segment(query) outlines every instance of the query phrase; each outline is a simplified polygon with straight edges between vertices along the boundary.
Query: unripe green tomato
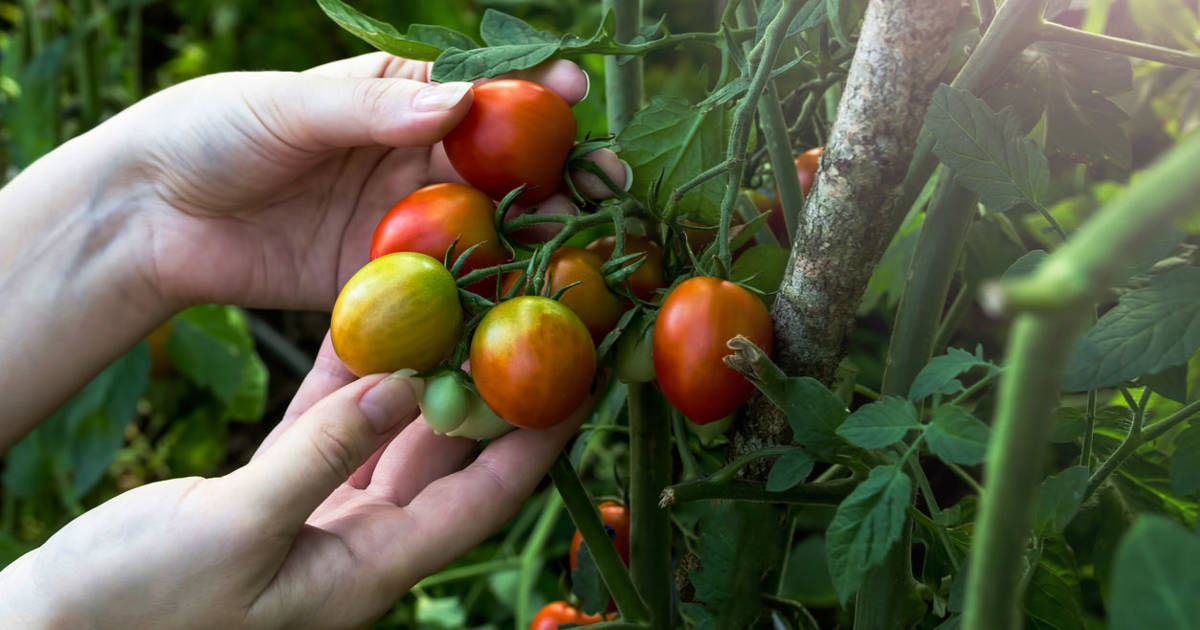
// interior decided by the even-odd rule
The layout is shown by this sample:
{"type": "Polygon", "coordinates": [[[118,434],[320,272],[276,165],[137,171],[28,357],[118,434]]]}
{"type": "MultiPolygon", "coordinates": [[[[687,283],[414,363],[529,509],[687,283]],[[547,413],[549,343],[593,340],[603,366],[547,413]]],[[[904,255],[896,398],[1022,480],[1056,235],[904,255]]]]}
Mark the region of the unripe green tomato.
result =
{"type": "Polygon", "coordinates": [[[654,318],[644,311],[636,317],[617,342],[615,365],[617,378],[625,384],[652,382],[655,377],[652,348],[652,341],[654,318]]]}
{"type": "Polygon", "coordinates": [[[466,437],[477,440],[495,439],[515,429],[516,427],[504,421],[491,410],[478,394],[472,391],[473,401],[470,411],[462,424],[455,429],[446,433],[447,436],[458,437],[466,437]]]}
{"type": "Polygon", "coordinates": [[[426,379],[425,389],[420,406],[426,422],[435,432],[447,434],[462,425],[471,410],[474,394],[467,385],[465,375],[456,370],[447,370],[438,373],[426,379]]]}
{"type": "Polygon", "coordinates": [[[736,412],[711,423],[698,425],[690,421],[684,421],[687,428],[700,439],[701,444],[706,447],[714,445],[727,431],[732,425],[736,412]]]}

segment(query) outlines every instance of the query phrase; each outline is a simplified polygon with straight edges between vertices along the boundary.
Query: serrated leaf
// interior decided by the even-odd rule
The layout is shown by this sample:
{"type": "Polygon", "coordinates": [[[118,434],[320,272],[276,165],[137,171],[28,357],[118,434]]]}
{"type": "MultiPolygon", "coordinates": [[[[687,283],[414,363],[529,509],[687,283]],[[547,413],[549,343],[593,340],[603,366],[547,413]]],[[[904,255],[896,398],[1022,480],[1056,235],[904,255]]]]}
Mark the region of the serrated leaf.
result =
{"type": "Polygon", "coordinates": [[[243,377],[254,354],[253,343],[244,318],[235,308],[216,305],[203,305],[190,308],[177,315],[168,344],[169,357],[179,372],[198,385],[208,389],[223,403],[230,404],[243,386],[243,377]]]}
{"type": "Polygon", "coordinates": [[[580,544],[576,554],[577,568],[571,571],[571,579],[572,591],[580,601],[579,606],[585,613],[592,614],[601,613],[607,608],[610,596],[592,557],[585,541],[580,544]]]}
{"type": "Polygon", "coordinates": [[[840,600],[844,604],[859,588],[868,570],[881,563],[890,549],[900,538],[906,517],[906,509],[910,503],[912,490],[911,480],[896,466],[887,465],[874,468],[866,481],[859,485],[838,507],[826,533],[827,558],[831,575],[840,600]]]}
{"type": "Polygon", "coordinates": [[[867,449],[883,448],[899,442],[909,430],[922,428],[916,409],[909,401],[888,395],[884,400],[864,405],[855,410],[837,429],[837,434],[856,446],[867,449]]]}
{"type": "Polygon", "coordinates": [[[946,462],[967,465],[975,465],[982,462],[987,452],[987,446],[991,431],[989,427],[966,410],[955,405],[943,405],[936,408],[933,413],[933,418],[923,436],[934,455],[946,462]]]}
{"type": "Polygon", "coordinates": [[[759,593],[770,564],[780,555],[782,529],[778,510],[770,504],[742,502],[713,502],[708,505],[700,520],[698,553],[701,569],[690,573],[697,600],[703,602],[707,610],[716,616],[716,628],[746,628],[761,612],[759,593]]]}
{"type": "Polygon", "coordinates": [[[1107,312],[1075,345],[1068,366],[1064,386],[1066,391],[1081,391],[1105,387],[1186,362],[1200,346],[1200,268],[1184,267],[1153,277],[1147,287],[1129,292],[1121,297],[1116,307],[1107,312]]]}
{"type": "Polygon", "coordinates": [[[981,357],[958,348],[949,348],[946,354],[935,357],[918,373],[911,386],[908,397],[910,401],[916,402],[936,393],[950,395],[963,391],[963,386],[957,377],[974,367],[986,367],[996,369],[994,365],[981,357]]]}
{"type": "Polygon", "coordinates": [[[1109,629],[1114,630],[1193,630],[1200,615],[1200,570],[1200,538],[1171,521],[1158,515],[1143,515],[1133,525],[1120,543],[1116,552],[1109,608],[1109,629]]]}
{"type": "MultiPolygon", "coordinates": [[[[727,131],[726,113],[722,111],[700,112],[686,102],[671,100],[658,99],[639,111],[617,137],[620,156],[632,167],[634,174],[631,193],[649,201],[652,185],[662,176],[655,203],[661,207],[675,189],[696,175],[722,162],[725,158],[727,131]]],[[[725,177],[715,177],[691,190],[680,199],[680,208],[703,223],[712,224],[719,218],[719,208],[726,181],[725,177]]]]}
{"type": "Polygon", "coordinates": [[[775,461],[769,473],[765,488],[770,492],[779,492],[792,488],[807,479],[814,466],[814,460],[802,450],[797,448],[790,451],[775,461]]]}
{"type": "Polygon", "coordinates": [[[843,444],[835,431],[849,413],[841,399],[818,381],[809,377],[787,377],[775,367],[777,373],[770,375],[761,383],[756,383],[766,396],[784,412],[797,442],[816,455],[824,457],[832,455],[843,444]]]}
{"type": "Polygon", "coordinates": [[[509,72],[530,68],[552,57],[559,49],[558,42],[529,44],[507,45],[467,50],[454,47],[445,50],[436,58],[431,74],[431,80],[436,82],[471,81],[482,78],[489,78],[509,72]]]}
{"type": "Polygon", "coordinates": [[[433,61],[447,48],[452,47],[463,49],[475,47],[475,43],[465,35],[444,27],[431,25],[413,25],[405,35],[400,34],[392,25],[363,14],[340,0],[317,0],[318,4],[328,17],[344,29],[378,49],[401,57],[422,61],[433,61]]]}
{"type": "Polygon", "coordinates": [[[1128,92],[1132,87],[1132,71],[1129,57],[1051,42],[1039,42],[1032,47],[1034,51],[1041,54],[1045,70],[1043,86],[1047,104],[1045,128],[1047,147],[1077,161],[1108,162],[1122,169],[1129,169],[1131,162],[1131,147],[1129,137],[1121,126],[1128,118],[1127,114],[1106,96],[1128,92]]]}
{"type": "MultiPolygon", "coordinates": [[[[828,14],[827,15],[825,0],[807,0],[794,17],[784,37],[789,38],[826,23],[828,14]]],[[[771,20],[782,6],[781,0],[768,0],[762,4],[759,13],[759,19],[756,31],[756,41],[764,37],[766,29],[771,20]]]]}
{"type": "MultiPolygon", "coordinates": [[[[739,98],[748,90],[751,78],[746,75],[741,75],[710,93],[708,97],[695,105],[699,109],[707,110],[721,106],[734,99],[739,98]]],[[[796,59],[772,70],[769,78],[773,80],[800,63],[802,59],[796,59]]]]}
{"type": "Polygon", "coordinates": [[[1174,450],[1170,458],[1171,491],[1181,496],[1192,495],[1200,491],[1200,424],[1194,424],[1183,431],[1174,439],[1174,450]]]}
{"type": "Polygon", "coordinates": [[[1089,469],[1085,466],[1075,466],[1045,479],[1035,492],[1034,513],[1035,530],[1041,535],[1059,534],[1070,522],[1078,511],[1083,499],[1089,477],[1089,469]]]}
{"type": "Polygon", "coordinates": [[[1036,268],[1049,254],[1043,250],[1033,250],[1028,252],[1015,261],[1002,275],[1002,280],[1010,280],[1022,276],[1031,274],[1036,268]]]}
{"type": "Polygon", "coordinates": [[[513,45],[548,44],[558,44],[559,38],[553,34],[545,31],[540,31],[521,19],[494,9],[488,8],[485,12],[480,25],[480,36],[488,47],[495,47],[513,45]]]}
{"type": "Polygon", "coordinates": [[[1057,538],[1046,539],[1043,549],[1030,577],[1023,604],[1029,630],[1085,630],[1081,589],[1076,564],[1070,547],[1057,538]]]}
{"type": "Polygon", "coordinates": [[[985,102],[965,90],[942,84],[935,92],[924,125],[935,137],[934,151],[943,164],[955,171],[960,184],[980,195],[981,202],[993,211],[1004,212],[1022,203],[1041,208],[1049,181],[1049,170],[1044,154],[1035,142],[1021,133],[1019,121],[1011,108],[995,113],[985,102]]]}

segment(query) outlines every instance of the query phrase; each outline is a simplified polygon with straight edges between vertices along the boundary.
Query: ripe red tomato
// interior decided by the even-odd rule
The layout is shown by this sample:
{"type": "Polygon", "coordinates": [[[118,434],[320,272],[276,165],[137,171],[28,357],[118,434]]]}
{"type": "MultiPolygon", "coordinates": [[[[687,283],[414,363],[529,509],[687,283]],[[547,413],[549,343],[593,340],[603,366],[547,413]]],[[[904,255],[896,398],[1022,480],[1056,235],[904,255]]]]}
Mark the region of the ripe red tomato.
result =
{"type": "MultiPolygon", "coordinates": [[[[370,253],[371,260],[387,254],[404,251],[421,253],[442,261],[447,249],[457,240],[451,262],[472,246],[482,244],[470,254],[464,265],[462,273],[507,262],[512,257],[501,243],[494,222],[495,205],[485,194],[471,187],[454,183],[443,183],[424,187],[410,194],[395,204],[379,223],[373,236],[370,253]]],[[[490,278],[468,287],[474,292],[485,296],[495,293],[495,278],[490,278]]]]}
{"type": "Polygon", "coordinates": [[[554,92],[538,84],[521,80],[508,79],[489,82],[473,87],[474,100],[472,107],[460,123],[444,137],[443,144],[451,164],[465,180],[495,199],[499,199],[518,186],[524,184],[529,187],[517,200],[525,205],[544,200],[559,189],[567,156],[575,141],[576,121],[569,105],[554,92]]]}
{"type": "Polygon", "coordinates": [[[595,350],[590,334],[580,319],[564,304],[545,297],[521,296],[500,303],[483,317],[472,339],[470,353],[471,373],[480,396],[499,417],[516,426],[529,429],[544,429],[563,421],[587,398],[595,373],[595,350]]]}
{"type": "MultiPolygon", "coordinates": [[[[586,326],[595,344],[599,344],[619,320],[623,311],[620,299],[608,289],[600,270],[603,263],[597,255],[581,248],[568,246],[557,249],[548,264],[546,275],[551,295],[572,284],[579,283],[567,289],[560,297],[560,302],[570,308],[586,326]]],[[[512,272],[506,275],[500,291],[505,295],[521,276],[520,272],[512,272]]]]}
{"type": "Polygon", "coordinates": [[[564,601],[556,601],[548,604],[539,611],[529,626],[529,630],[557,630],[562,625],[569,625],[584,626],[596,624],[606,620],[604,616],[598,614],[588,615],[564,601]]]}
{"type": "MultiPolygon", "coordinates": [[[[819,162],[823,152],[823,147],[815,147],[794,158],[794,162],[803,194],[806,199],[810,193],[819,167],[819,162]]],[[[787,233],[785,219],[783,215],[778,189],[775,190],[775,198],[772,202],[772,213],[768,220],[768,224],[772,230],[783,242],[787,243],[787,233]]],[[[756,197],[752,194],[756,206],[761,210],[765,210],[756,197]]]]}
{"type": "MultiPolygon", "coordinates": [[[[656,290],[666,286],[663,270],[663,253],[661,247],[655,242],[647,237],[628,233],[625,239],[624,254],[645,253],[646,257],[639,268],[626,279],[626,285],[635,296],[644,301],[652,301],[656,290]]],[[[587,245],[586,249],[596,254],[606,263],[612,256],[616,241],[615,236],[604,236],[587,245]]]]}
{"type": "Polygon", "coordinates": [[[754,389],[753,385],[723,362],[721,358],[732,353],[725,344],[738,334],[745,336],[769,354],[772,350],[773,336],[770,316],[763,302],[748,291],[731,282],[711,277],[694,277],[678,285],[666,298],[656,320],[652,342],[655,371],[660,387],[670,403],[695,424],[707,424],[730,414],[748,400],[754,389]]]}
{"type": "MultiPolygon", "coordinates": [[[[619,555],[625,564],[629,565],[630,525],[630,514],[628,509],[620,504],[612,501],[605,501],[598,506],[603,524],[619,555]]],[[[577,529],[572,540],[569,556],[569,564],[572,571],[578,568],[577,553],[582,541],[582,536],[577,529]]]]}
{"type": "Polygon", "coordinates": [[[450,356],[459,338],[462,327],[462,308],[454,278],[439,261],[420,253],[402,252],[386,255],[371,261],[352,276],[339,294],[331,316],[330,333],[335,352],[351,372],[359,376],[395,371],[407,368],[422,371],[431,369],[450,356]]]}

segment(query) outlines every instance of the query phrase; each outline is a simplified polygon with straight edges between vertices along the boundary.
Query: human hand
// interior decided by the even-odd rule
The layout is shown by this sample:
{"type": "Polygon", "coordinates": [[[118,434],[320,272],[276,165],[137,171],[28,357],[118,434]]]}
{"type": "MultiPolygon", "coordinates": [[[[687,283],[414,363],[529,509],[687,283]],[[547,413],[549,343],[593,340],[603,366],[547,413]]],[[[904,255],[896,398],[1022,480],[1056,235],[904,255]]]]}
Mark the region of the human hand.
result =
{"type": "Polygon", "coordinates": [[[477,444],[472,440],[437,436],[417,415],[420,381],[398,376],[375,375],[356,380],[337,359],[327,338],[315,365],[282,421],[248,465],[220,479],[174,479],[133,489],[74,520],[48,541],[0,572],[0,627],[25,628],[262,628],[359,628],[381,615],[414,584],[485,539],[515,514],[589,411],[590,401],[569,420],[546,431],[517,430],[490,443],[468,466],[477,444]]]}
{"type": "MultiPolygon", "coordinates": [[[[426,84],[430,65],[376,53],[324,65],[304,73],[233,73],[208,76],[173,87],[127,110],[112,120],[115,130],[136,140],[128,170],[137,172],[147,231],[152,237],[151,267],[163,294],[176,303],[216,302],[287,308],[329,309],[343,282],[367,261],[369,239],[379,219],[393,204],[420,186],[443,181],[462,181],[447,160],[439,141],[467,113],[472,101],[469,83],[426,84]]],[[[557,61],[514,75],[542,83],[573,104],[587,95],[588,77],[571,62],[557,61]]],[[[609,150],[595,157],[617,185],[625,183],[626,173],[609,150]]],[[[541,204],[562,209],[566,202],[560,195],[541,204]]],[[[592,193],[604,198],[606,190],[591,186],[592,193]]]]}

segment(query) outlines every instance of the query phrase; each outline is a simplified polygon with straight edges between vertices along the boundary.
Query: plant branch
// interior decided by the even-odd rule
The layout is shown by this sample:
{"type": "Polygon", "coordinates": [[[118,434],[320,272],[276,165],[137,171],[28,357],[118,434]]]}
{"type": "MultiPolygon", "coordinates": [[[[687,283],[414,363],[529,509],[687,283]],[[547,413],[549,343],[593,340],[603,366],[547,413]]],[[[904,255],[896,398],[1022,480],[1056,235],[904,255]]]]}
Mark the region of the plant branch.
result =
{"type": "Polygon", "coordinates": [[[633,584],[649,607],[651,627],[670,627],[672,593],[671,556],[671,524],[668,512],[658,506],[659,493],[670,483],[672,469],[671,446],[671,426],[667,421],[669,412],[665,402],[652,383],[634,383],[627,385],[630,432],[631,464],[630,505],[631,526],[630,535],[630,568],[633,584]]]}
{"type": "Polygon", "coordinates": [[[1119,468],[1142,445],[1151,442],[1179,424],[1200,412],[1200,400],[1189,404],[1162,420],[1143,430],[1139,416],[1144,420],[1144,414],[1135,413],[1135,420],[1126,439],[1105,461],[1101,468],[1091,475],[1084,496],[1084,501],[1094,494],[1109,476],[1119,468]]]}
{"type": "MultiPolygon", "coordinates": [[[[609,132],[613,134],[620,133],[640,108],[643,94],[643,61],[641,57],[629,55],[609,56],[604,59],[606,80],[605,91],[609,132]]],[[[642,0],[604,0],[603,6],[613,12],[615,27],[614,40],[621,43],[632,41],[638,34],[640,28],[642,9],[642,0]]]]}
{"type": "Polygon", "coordinates": [[[1200,55],[1147,43],[1140,42],[1099,33],[1094,33],[1043,20],[1036,34],[1042,40],[1062,43],[1099,51],[1128,56],[1194,70],[1200,69],[1200,55]]]}
{"type": "Polygon", "coordinates": [[[763,483],[736,480],[724,482],[713,482],[709,478],[672,485],[664,489],[659,503],[664,507],[686,502],[702,500],[721,500],[818,505],[837,505],[859,484],[859,479],[841,479],[834,481],[801,485],[788,490],[776,492],[768,491],[763,483]]]}

